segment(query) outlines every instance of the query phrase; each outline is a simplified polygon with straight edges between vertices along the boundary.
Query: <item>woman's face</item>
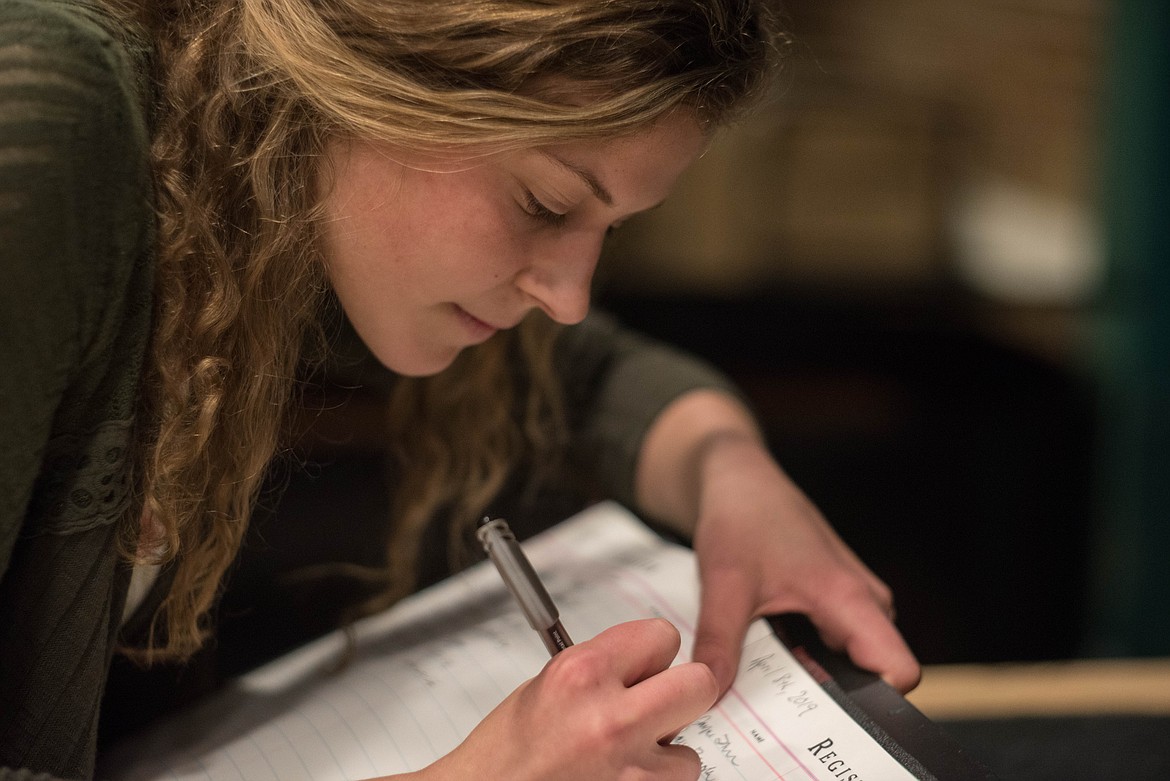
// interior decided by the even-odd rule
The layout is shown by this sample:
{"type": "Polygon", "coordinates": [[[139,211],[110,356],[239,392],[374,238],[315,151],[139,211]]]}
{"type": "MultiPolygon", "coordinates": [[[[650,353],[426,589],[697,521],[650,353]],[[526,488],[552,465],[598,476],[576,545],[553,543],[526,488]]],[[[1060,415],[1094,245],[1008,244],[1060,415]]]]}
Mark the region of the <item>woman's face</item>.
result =
{"type": "Polygon", "coordinates": [[[499,330],[514,327],[533,308],[566,325],[580,321],[588,311],[591,279],[608,229],[662,201],[682,172],[702,151],[706,138],[691,116],[676,114],[633,136],[598,142],[574,142],[475,159],[404,159],[392,155],[388,147],[362,142],[337,142],[327,150],[326,220],[323,238],[328,274],[347,316],[372,352],[389,368],[404,375],[430,375],[448,367],[463,348],[485,341],[499,330]]]}

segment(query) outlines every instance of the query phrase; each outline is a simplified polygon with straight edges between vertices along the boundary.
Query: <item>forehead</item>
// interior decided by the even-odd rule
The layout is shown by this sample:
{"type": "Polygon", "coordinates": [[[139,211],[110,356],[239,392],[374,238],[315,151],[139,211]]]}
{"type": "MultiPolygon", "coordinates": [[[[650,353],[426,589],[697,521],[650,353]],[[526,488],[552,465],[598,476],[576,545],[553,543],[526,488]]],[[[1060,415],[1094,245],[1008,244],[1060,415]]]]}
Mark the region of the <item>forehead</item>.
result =
{"type": "Polygon", "coordinates": [[[511,161],[524,161],[529,168],[534,160],[544,170],[573,176],[581,180],[604,202],[613,200],[608,183],[614,175],[624,175],[651,182],[672,179],[701,153],[709,141],[707,134],[691,112],[674,112],[643,127],[619,135],[601,136],[595,139],[553,140],[541,144],[502,149],[497,145],[472,143],[454,144],[432,149],[409,149],[397,144],[342,135],[336,136],[327,143],[319,174],[324,176],[353,174],[354,166],[391,170],[410,169],[433,173],[458,173],[511,161]]]}
{"type": "Polygon", "coordinates": [[[692,114],[675,113],[637,130],[620,135],[605,137],[596,140],[574,141],[550,144],[535,148],[536,153],[559,156],[560,151],[572,155],[569,159],[570,164],[577,155],[595,159],[609,159],[635,165],[642,157],[690,157],[702,152],[709,138],[692,114]]]}

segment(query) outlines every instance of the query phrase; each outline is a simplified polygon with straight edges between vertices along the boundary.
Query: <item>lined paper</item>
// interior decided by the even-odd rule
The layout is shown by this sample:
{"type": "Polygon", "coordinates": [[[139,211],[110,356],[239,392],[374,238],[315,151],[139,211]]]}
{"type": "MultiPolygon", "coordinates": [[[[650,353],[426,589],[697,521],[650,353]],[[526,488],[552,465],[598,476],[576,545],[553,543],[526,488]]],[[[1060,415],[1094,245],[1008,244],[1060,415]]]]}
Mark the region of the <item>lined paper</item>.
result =
{"type": "MultiPolygon", "coordinates": [[[[486,561],[412,597],[356,626],[357,656],[339,668],[346,647],[340,633],[323,638],[246,675],[201,704],[122,744],[100,760],[99,775],[129,781],[296,781],[354,780],[419,769],[456,747],[472,728],[519,684],[538,673],[549,658],[541,641],[527,624],[494,569],[486,561]]],[[[913,778],[822,690],[761,620],[749,628],[737,681],[721,702],[676,737],[700,753],[703,781],[783,779],[787,781],[901,781],[913,778]]],[[[603,502],[523,544],[558,606],[566,628],[578,643],[619,622],[654,616],[670,619],[683,636],[682,662],[691,647],[699,605],[694,554],[685,548],[661,540],[621,506],[603,502]]]]}

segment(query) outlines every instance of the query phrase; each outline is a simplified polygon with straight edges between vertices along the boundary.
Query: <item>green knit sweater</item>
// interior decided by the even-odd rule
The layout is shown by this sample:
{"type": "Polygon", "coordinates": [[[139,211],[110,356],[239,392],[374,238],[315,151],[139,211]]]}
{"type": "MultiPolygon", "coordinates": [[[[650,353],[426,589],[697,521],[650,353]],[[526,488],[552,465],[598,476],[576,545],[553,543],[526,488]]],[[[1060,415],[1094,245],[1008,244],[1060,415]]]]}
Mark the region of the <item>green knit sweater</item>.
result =
{"type": "Polygon", "coordinates": [[[153,223],[144,153],[147,143],[134,57],[92,10],[50,2],[0,1],[0,256],[4,265],[0,289],[0,594],[0,767],[29,768],[64,777],[84,777],[91,772],[101,692],[120,616],[126,570],[118,564],[114,543],[115,523],[133,508],[127,456],[144,348],[149,334],[151,267],[148,251],[153,223]]]}

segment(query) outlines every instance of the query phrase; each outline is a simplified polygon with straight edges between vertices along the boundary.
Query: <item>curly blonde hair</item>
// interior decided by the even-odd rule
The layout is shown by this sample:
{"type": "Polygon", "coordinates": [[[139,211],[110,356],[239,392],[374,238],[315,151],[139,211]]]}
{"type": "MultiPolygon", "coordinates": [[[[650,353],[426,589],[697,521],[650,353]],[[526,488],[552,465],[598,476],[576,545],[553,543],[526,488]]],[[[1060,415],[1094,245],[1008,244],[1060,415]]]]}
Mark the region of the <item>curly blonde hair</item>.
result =
{"type": "MultiPolygon", "coordinates": [[[[159,219],[156,318],[140,461],[146,508],[160,544],[142,554],[137,525],[126,534],[126,555],[172,563],[174,584],[156,616],[147,658],[182,657],[200,647],[222,576],[238,551],[265,470],[277,449],[307,346],[323,344],[315,328],[328,290],[318,247],[321,196],[312,186],[325,144],[335,137],[354,137],[420,149],[502,150],[558,142],[610,138],[638,131],[681,106],[712,127],[724,122],[758,92],[778,46],[776,14],[767,0],[110,0],[103,1],[157,45],[153,158],[159,219]]],[[[396,444],[409,450],[389,562],[395,585],[385,602],[408,589],[421,530],[440,505],[470,519],[499,490],[520,450],[550,450],[560,443],[558,390],[549,360],[556,328],[531,317],[521,327],[461,356],[452,368],[436,377],[399,382],[389,412],[396,444]],[[479,442],[473,453],[455,443],[479,442]]]]}

